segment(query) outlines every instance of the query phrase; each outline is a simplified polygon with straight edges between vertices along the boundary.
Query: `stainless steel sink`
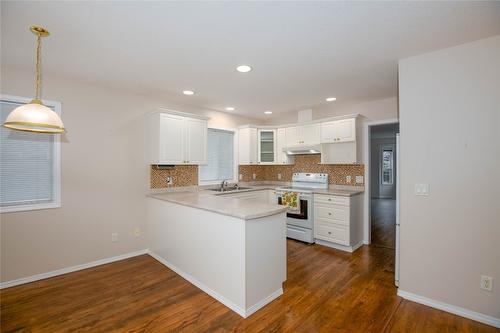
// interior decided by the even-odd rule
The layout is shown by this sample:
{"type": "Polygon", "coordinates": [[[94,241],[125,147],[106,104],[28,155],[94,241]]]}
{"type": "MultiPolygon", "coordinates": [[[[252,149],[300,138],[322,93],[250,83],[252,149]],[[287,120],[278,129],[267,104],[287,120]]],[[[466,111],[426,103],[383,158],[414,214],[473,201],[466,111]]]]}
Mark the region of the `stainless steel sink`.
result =
{"type": "Polygon", "coordinates": [[[233,186],[231,187],[220,188],[215,188],[209,189],[210,191],[223,192],[229,192],[233,191],[242,190],[250,189],[252,188],[244,187],[237,187],[233,186]]]}

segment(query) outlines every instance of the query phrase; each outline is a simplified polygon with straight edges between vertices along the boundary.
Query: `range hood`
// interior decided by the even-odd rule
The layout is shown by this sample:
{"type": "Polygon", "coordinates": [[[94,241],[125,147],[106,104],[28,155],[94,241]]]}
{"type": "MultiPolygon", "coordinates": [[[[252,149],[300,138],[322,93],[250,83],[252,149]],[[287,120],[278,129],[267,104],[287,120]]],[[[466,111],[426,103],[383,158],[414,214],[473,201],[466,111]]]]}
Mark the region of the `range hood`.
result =
{"type": "Polygon", "coordinates": [[[316,154],[320,154],[321,152],[321,147],[318,143],[318,145],[305,145],[290,147],[283,148],[283,151],[288,155],[316,154]]]}

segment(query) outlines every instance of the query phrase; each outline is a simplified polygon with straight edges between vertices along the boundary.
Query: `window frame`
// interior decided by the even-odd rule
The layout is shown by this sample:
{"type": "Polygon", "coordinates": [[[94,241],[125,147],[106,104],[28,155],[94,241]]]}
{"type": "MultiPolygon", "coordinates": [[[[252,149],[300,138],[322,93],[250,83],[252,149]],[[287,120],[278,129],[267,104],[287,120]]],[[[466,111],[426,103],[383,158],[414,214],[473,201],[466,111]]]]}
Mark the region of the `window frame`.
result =
{"type": "MultiPolygon", "coordinates": [[[[233,179],[226,179],[230,183],[237,183],[239,177],[238,172],[238,168],[239,164],[238,163],[239,159],[238,150],[238,130],[231,128],[225,128],[211,126],[207,128],[207,132],[211,129],[216,130],[232,132],[233,134],[233,179]]],[[[201,164],[198,167],[198,186],[221,184],[221,181],[202,181],[200,177],[201,169],[201,164]]],[[[207,155],[208,153],[208,136],[207,138],[207,155]]]]}
{"type": "MultiPolygon", "coordinates": [[[[56,134],[54,138],[54,145],[53,170],[53,180],[52,184],[53,192],[53,200],[49,202],[25,205],[15,205],[3,207],[0,206],[0,213],[20,212],[46,209],[61,208],[61,134],[56,134]]],[[[28,104],[32,99],[32,98],[1,94],[0,95],[0,101],[3,102],[24,104],[28,104]]],[[[55,112],[61,117],[61,102],[48,100],[42,100],[43,104],[49,107],[52,107],[55,112]]]]}
{"type": "Polygon", "coordinates": [[[382,186],[392,186],[394,185],[395,169],[395,165],[394,167],[395,160],[394,156],[395,154],[395,150],[393,145],[383,145],[381,146],[380,155],[380,182],[382,186]],[[391,152],[391,167],[390,182],[385,182],[384,179],[384,170],[383,166],[384,158],[383,160],[384,151],[388,151],[390,150],[391,152]]]}

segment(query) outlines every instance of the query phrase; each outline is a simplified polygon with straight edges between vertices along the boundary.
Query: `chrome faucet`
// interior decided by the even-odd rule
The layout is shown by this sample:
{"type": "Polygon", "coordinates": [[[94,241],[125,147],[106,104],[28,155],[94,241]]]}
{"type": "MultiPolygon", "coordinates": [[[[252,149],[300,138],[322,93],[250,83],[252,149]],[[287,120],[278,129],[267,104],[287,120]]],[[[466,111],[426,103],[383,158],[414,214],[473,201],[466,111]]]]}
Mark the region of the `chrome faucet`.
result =
{"type": "Polygon", "coordinates": [[[220,188],[221,192],[224,191],[224,188],[227,187],[227,180],[223,180],[221,183],[220,188]]]}

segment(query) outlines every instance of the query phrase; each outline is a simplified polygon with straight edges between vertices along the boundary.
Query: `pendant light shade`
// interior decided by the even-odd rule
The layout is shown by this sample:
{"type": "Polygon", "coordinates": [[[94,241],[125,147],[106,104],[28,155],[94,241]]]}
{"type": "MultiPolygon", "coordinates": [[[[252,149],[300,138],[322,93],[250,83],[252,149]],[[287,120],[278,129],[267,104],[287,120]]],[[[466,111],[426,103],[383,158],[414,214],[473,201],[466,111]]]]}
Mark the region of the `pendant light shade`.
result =
{"type": "Polygon", "coordinates": [[[56,112],[42,104],[41,102],[34,100],[29,103],[16,108],[9,114],[3,126],[12,129],[26,131],[45,133],[60,133],[65,132],[64,125],[56,112]]]}
{"type": "Polygon", "coordinates": [[[8,116],[3,126],[11,129],[23,131],[46,133],[61,133],[65,132],[64,126],[58,114],[43,104],[40,99],[41,73],[41,38],[49,35],[49,33],[46,29],[35,26],[30,27],[30,29],[37,37],[36,64],[35,89],[35,98],[29,104],[25,104],[14,109],[8,116]]]}

